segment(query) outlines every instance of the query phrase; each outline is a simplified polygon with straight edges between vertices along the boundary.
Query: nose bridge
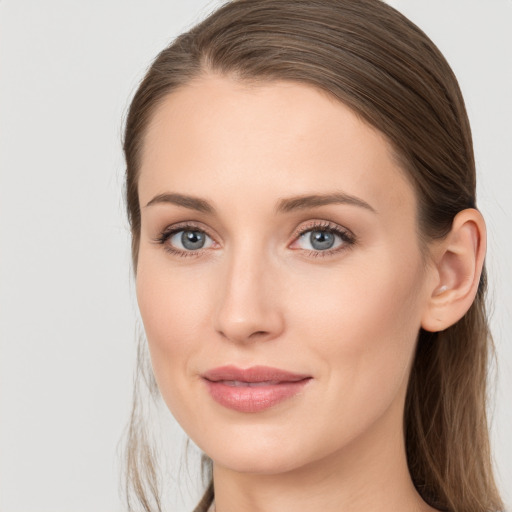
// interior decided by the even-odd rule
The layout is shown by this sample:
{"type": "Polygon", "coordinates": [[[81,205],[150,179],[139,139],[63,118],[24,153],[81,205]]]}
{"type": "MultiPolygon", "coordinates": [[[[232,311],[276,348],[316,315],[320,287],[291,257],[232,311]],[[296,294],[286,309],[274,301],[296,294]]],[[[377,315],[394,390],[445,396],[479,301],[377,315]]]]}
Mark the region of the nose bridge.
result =
{"type": "Polygon", "coordinates": [[[224,337],[233,341],[241,342],[252,341],[257,339],[268,340],[275,338],[281,333],[284,326],[282,312],[276,292],[276,273],[268,256],[260,245],[256,245],[250,241],[242,242],[231,248],[226,257],[224,272],[220,276],[219,291],[216,308],[215,319],[215,329],[224,337]]]}

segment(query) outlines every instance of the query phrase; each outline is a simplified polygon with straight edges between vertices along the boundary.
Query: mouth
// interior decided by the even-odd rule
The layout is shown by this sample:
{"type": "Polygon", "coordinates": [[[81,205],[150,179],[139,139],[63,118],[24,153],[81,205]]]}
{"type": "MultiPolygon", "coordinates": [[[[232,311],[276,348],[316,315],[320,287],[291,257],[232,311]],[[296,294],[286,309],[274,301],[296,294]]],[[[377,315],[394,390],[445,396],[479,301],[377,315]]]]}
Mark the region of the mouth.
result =
{"type": "Polygon", "coordinates": [[[243,369],[232,366],[225,366],[210,370],[201,375],[213,399],[222,406],[242,413],[253,413],[263,411],[297,395],[312,378],[310,375],[294,373],[279,369],[263,366],[259,366],[243,369]]]}
{"type": "Polygon", "coordinates": [[[283,381],[269,381],[255,382],[251,382],[232,380],[222,380],[218,381],[213,382],[219,382],[232,387],[261,387],[266,386],[277,385],[283,383],[283,381]]]}

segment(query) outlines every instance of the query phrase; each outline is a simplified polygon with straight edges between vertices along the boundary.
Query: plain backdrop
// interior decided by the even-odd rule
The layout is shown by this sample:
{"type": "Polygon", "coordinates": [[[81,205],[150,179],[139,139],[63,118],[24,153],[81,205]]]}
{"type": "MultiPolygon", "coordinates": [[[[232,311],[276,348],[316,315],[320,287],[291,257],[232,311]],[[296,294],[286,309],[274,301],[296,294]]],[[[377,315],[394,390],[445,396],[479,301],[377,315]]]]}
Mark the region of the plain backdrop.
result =
{"type": "MultiPolygon", "coordinates": [[[[220,3],[216,0],[0,0],[0,491],[0,512],[113,512],[126,510],[118,496],[119,442],[128,419],[135,354],[137,313],[129,263],[129,237],[122,196],[123,172],[121,145],[122,121],[130,99],[148,64],[162,47],[220,3]]],[[[479,182],[478,201],[489,227],[488,263],[491,287],[492,322],[498,353],[498,378],[492,407],[492,440],[500,485],[508,505],[512,505],[512,165],[512,0],[394,0],[393,4],[426,31],[442,50],[459,78],[473,127],[479,182]]],[[[196,469],[192,461],[188,477],[173,483],[176,511],[190,510],[197,497],[196,469]]],[[[183,463],[184,435],[176,425],[171,433],[176,439],[170,459],[183,463]]]]}

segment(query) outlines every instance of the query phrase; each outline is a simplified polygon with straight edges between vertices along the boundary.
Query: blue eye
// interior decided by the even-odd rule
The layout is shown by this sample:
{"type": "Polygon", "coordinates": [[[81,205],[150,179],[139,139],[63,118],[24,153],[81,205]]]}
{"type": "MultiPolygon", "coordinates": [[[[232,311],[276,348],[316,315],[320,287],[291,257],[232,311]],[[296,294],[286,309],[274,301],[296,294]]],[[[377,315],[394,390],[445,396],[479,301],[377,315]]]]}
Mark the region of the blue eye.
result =
{"type": "Polygon", "coordinates": [[[170,227],[163,231],[154,241],[163,246],[166,251],[172,254],[180,256],[196,256],[200,255],[203,249],[207,249],[211,247],[215,244],[214,240],[202,229],[192,224],[190,225],[185,225],[170,227]]]}
{"type": "MultiPolygon", "coordinates": [[[[295,235],[295,240],[290,248],[304,250],[312,256],[327,256],[347,248],[355,243],[355,238],[349,231],[329,222],[317,223],[311,224],[295,235]]],[[[215,241],[202,229],[193,225],[181,225],[166,230],[154,241],[164,246],[167,252],[180,256],[199,256],[203,249],[208,249],[215,246],[215,241]]]]}
{"type": "Polygon", "coordinates": [[[174,248],[181,251],[194,251],[210,247],[213,243],[213,241],[205,232],[198,230],[191,230],[183,229],[170,234],[167,240],[169,244],[174,248]]]}
{"type": "Polygon", "coordinates": [[[293,248],[299,248],[310,252],[314,255],[326,255],[336,252],[354,244],[355,240],[354,236],[350,233],[335,225],[330,223],[324,223],[311,226],[307,229],[301,231],[293,245],[293,248]]]}
{"type": "Polygon", "coordinates": [[[321,231],[311,231],[307,238],[311,246],[316,250],[325,250],[333,248],[336,242],[336,238],[335,234],[331,232],[321,231]]]}
{"type": "Polygon", "coordinates": [[[322,230],[309,230],[301,235],[299,239],[302,243],[302,248],[308,250],[323,251],[337,248],[344,243],[344,241],[339,234],[333,232],[322,230]]]}

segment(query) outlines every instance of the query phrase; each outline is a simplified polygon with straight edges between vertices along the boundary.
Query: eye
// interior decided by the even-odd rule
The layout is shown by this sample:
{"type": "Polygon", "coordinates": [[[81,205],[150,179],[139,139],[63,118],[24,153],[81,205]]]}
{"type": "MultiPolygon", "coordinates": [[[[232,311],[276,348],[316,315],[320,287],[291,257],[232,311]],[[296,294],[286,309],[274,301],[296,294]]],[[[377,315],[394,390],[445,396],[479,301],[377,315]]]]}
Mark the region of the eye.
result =
{"type": "Polygon", "coordinates": [[[301,248],[306,250],[321,251],[326,251],[335,249],[342,245],[344,242],[340,235],[332,231],[328,231],[324,229],[316,229],[312,230],[308,230],[301,235],[297,241],[297,245],[301,248]]]}
{"type": "Polygon", "coordinates": [[[204,230],[192,225],[183,225],[179,226],[172,226],[163,231],[154,241],[159,244],[163,245],[167,252],[180,256],[191,256],[200,254],[203,249],[207,249],[214,246],[215,242],[204,230]]]}
{"type": "Polygon", "coordinates": [[[171,235],[168,239],[170,245],[180,250],[192,251],[209,247],[212,245],[213,241],[207,234],[202,231],[196,230],[180,230],[171,235]]]}
{"type": "Polygon", "coordinates": [[[330,254],[346,248],[354,244],[355,240],[354,236],[349,232],[329,222],[318,223],[301,230],[298,234],[296,241],[292,244],[291,248],[296,249],[302,249],[310,252],[316,255],[320,255],[330,254]]]}

